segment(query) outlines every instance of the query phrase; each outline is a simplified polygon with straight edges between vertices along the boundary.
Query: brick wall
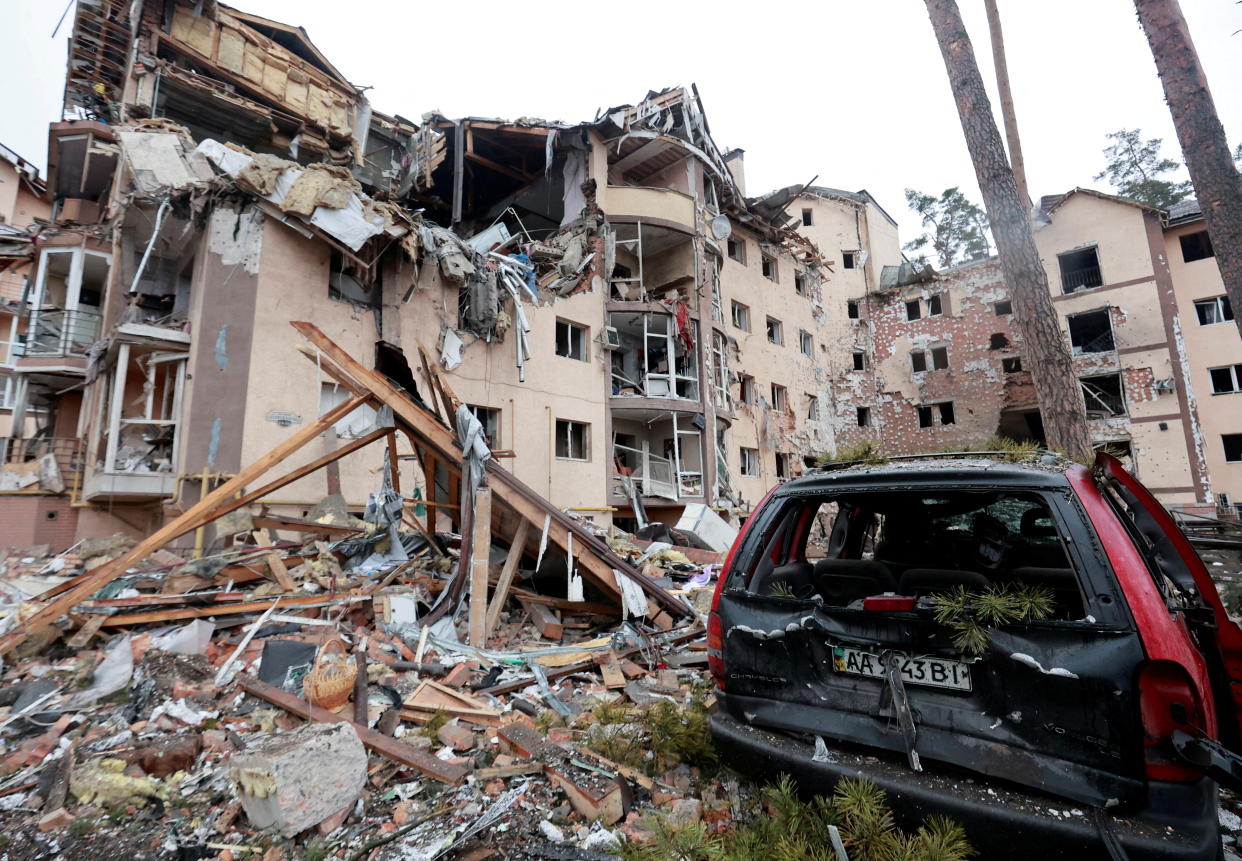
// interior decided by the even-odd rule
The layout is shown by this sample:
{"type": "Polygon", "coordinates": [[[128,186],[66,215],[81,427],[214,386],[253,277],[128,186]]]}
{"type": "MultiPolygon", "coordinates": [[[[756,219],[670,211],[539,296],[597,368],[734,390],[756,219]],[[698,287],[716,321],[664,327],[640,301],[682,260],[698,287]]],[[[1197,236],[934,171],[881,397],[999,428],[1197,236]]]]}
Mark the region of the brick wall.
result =
{"type": "Polygon", "coordinates": [[[0,497],[0,548],[22,549],[42,544],[48,544],[54,553],[68,549],[74,543],[79,510],[72,507],[67,497],[9,495],[0,497]]]}

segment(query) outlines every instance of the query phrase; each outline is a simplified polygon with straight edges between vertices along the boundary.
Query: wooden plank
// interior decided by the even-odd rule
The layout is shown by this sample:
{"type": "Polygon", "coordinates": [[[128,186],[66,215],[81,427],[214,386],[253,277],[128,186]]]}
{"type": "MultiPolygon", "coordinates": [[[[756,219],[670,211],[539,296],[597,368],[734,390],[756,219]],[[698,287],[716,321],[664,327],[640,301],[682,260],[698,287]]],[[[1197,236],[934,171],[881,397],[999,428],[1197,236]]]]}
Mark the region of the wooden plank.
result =
{"type": "Polygon", "coordinates": [[[313,423],[298,432],[223,483],[184,513],[142,541],[122,556],[93,570],[90,575],[46,605],[23,623],[0,638],[0,655],[7,653],[26,639],[30,632],[52,624],[73,606],[93,594],[133,565],[164,545],[236,507],[222,509],[222,504],[234,497],[249,484],[367,401],[368,397],[356,396],[343,402],[313,423]]]}
{"type": "Polygon", "coordinates": [[[266,555],[266,561],[273,577],[283,590],[287,592],[295,591],[296,585],[291,577],[283,560],[279,554],[274,551],[266,555]]]}
{"type": "MultiPolygon", "coordinates": [[[[265,600],[210,607],[186,608],[109,616],[103,624],[106,627],[122,627],[139,624],[216,616],[233,615],[264,611],[272,604],[265,600]]],[[[351,601],[352,596],[332,599],[325,595],[284,596],[279,599],[279,607],[286,608],[308,606],[332,605],[351,601]]],[[[369,600],[369,596],[358,596],[365,600],[369,600]]]]}
{"type": "Polygon", "coordinates": [[[396,432],[390,431],[387,435],[388,454],[391,484],[394,491],[400,494],[400,479],[399,464],[396,441],[396,432]]]}
{"type": "MultiPolygon", "coordinates": [[[[520,690],[531,685],[532,681],[528,676],[520,679],[483,689],[476,693],[496,696],[520,690]]],[[[546,671],[546,677],[551,680],[575,673],[591,671],[597,664],[592,660],[571,664],[546,671]]],[[[703,637],[706,631],[697,625],[691,630],[675,636],[665,642],[665,645],[673,645],[703,637]]],[[[641,653],[643,647],[635,647],[615,654],[620,659],[625,659],[641,653]]]]}
{"type": "Polygon", "coordinates": [[[547,639],[559,641],[563,636],[563,627],[552,611],[543,605],[530,602],[519,598],[520,603],[530,616],[531,621],[539,631],[541,635],[547,639]]]}
{"type": "Polygon", "coordinates": [[[522,518],[519,524],[510,547],[509,553],[504,564],[490,604],[487,610],[485,628],[488,635],[495,629],[499,615],[507,599],[511,585],[524,551],[530,529],[530,522],[522,518]]]}
{"type": "MultiPolygon", "coordinates": [[[[239,498],[228,502],[228,511],[260,499],[289,484],[373,442],[387,433],[388,429],[380,428],[361,437],[350,441],[331,452],[322,456],[274,481],[270,482],[255,490],[244,494],[239,498]]],[[[208,517],[209,520],[228,512],[223,510],[218,514],[213,514],[208,517]]]]}
{"type": "MultiPolygon", "coordinates": [[[[620,600],[620,592],[612,569],[621,570],[641,585],[649,595],[671,613],[684,617],[691,615],[689,610],[657,585],[614,554],[602,542],[496,463],[489,461],[487,467],[494,495],[521,517],[541,526],[547,513],[553,516],[548,538],[563,549],[567,548],[569,533],[574,533],[574,544],[585,550],[579,560],[584,574],[602,590],[620,600]]],[[[319,349],[319,353],[307,357],[316,359],[323,371],[351,390],[370,390],[378,400],[392,407],[395,416],[441,459],[445,460],[451,476],[458,476],[460,454],[454,435],[422,408],[396,389],[380,375],[361,365],[312,324],[297,321],[290,323],[319,349]]]]}
{"type": "Polygon", "coordinates": [[[531,182],[533,178],[528,175],[474,152],[467,152],[463,155],[468,159],[483,166],[525,183],[531,182]]]}
{"type": "Polygon", "coordinates": [[[615,652],[610,652],[607,657],[599,666],[605,687],[611,689],[621,688],[625,687],[627,681],[621,670],[615,652]]]}
{"type": "Polygon", "coordinates": [[[572,613],[583,613],[617,617],[621,615],[621,609],[615,606],[586,602],[577,602],[562,598],[551,596],[538,595],[530,591],[514,587],[510,590],[513,596],[530,602],[552,607],[572,613]]]}
{"type": "Polygon", "coordinates": [[[284,530],[307,533],[318,533],[333,537],[346,537],[358,534],[363,531],[357,528],[334,525],[270,515],[253,517],[252,522],[256,525],[278,530],[284,530]]]}
{"type": "Polygon", "coordinates": [[[156,594],[144,595],[128,598],[101,599],[82,602],[78,607],[91,609],[104,608],[120,608],[215,603],[223,603],[243,601],[247,593],[237,591],[219,592],[176,594],[156,594]]]}
{"type": "Polygon", "coordinates": [[[479,487],[475,492],[474,499],[475,513],[473,521],[473,530],[470,598],[469,603],[469,643],[477,648],[485,648],[488,630],[486,626],[488,592],[487,594],[492,521],[491,514],[491,490],[487,487],[479,487]]]}
{"type": "Polygon", "coordinates": [[[85,648],[100,629],[108,616],[101,614],[90,615],[87,621],[66,643],[70,648],[79,649],[85,648]]]}
{"type": "Polygon", "coordinates": [[[442,761],[430,754],[416,749],[398,740],[384,735],[334,712],[312,705],[278,688],[246,675],[239,675],[236,680],[242,689],[300,717],[320,722],[346,722],[352,725],[366,748],[391,760],[414,769],[424,775],[450,785],[460,785],[468,772],[464,767],[442,761]]]}

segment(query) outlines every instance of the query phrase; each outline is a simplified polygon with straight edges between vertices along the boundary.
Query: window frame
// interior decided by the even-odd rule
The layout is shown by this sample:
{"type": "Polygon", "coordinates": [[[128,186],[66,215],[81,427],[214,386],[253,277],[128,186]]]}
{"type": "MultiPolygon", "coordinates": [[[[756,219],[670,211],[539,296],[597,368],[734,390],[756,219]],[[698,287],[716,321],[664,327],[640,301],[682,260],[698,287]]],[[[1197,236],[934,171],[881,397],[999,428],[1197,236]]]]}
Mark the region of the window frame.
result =
{"type": "Polygon", "coordinates": [[[779,270],[777,257],[761,251],[761,275],[774,283],[779,283],[779,270]]]}
{"type": "Polygon", "coordinates": [[[579,462],[591,462],[591,444],[590,423],[569,419],[556,418],[554,425],[554,455],[556,460],[561,460],[579,462]],[[582,442],[583,456],[577,457],[571,454],[573,449],[571,433],[574,427],[582,428],[582,442]],[[566,455],[560,454],[560,441],[562,430],[564,425],[566,455]]]}
{"type": "Polygon", "coordinates": [[[788,388],[773,381],[770,385],[770,393],[771,397],[770,404],[771,409],[778,412],[783,412],[787,411],[789,403],[788,388]]]}
{"type": "Polygon", "coordinates": [[[861,428],[866,428],[872,426],[871,406],[856,406],[856,416],[857,426],[861,428]]]}
{"type": "Polygon", "coordinates": [[[993,302],[994,316],[1008,316],[1013,314],[1012,300],[1008,299],[993,302]],[[1003,306],[1006,310],[1001,310],[1003,306]]]}
{"type": "Polygon", "coordinates": [[[554,351],[556,356],[583,362],[589,362],[590,357],[589,338],[590,328],[566,318],[557,317],[556,321],[554,351]],[[561,333],[563,325],[568,333],[566,345],[567,352],[561,353],[561,333]],[[574,349],[574,336],[577,332],[581,356],[573,355],[574,349]]]}
{"type": "Polygon", "coordinates": [[[1213,395],[1224,394],[1234,394],[1242,392],[1242,363],[1237,364],[1208,368],[1209,378],[1213,395]],[[1218,389],[1216,386],[1216,381],[1214,373],[1218,371],[1225,371],[1229,373],[1233,387],[1229,389],[1218,389]]]}
{"type": "Polygon", "coordinates": [[[802,208],[801,212],[802,224],[803,227],[814,226],[813,213],[813,208],[802,208]]]}
{"type": "Polygon", "coordinates": [[[777,318],[768,315],[765,320],[765,328],[768,342],[780,346],[784,346],[783,333],[783,322],[777,318]]]}
{"type": "Polygon", "coordinates": [[[743,265],[746,265],[746,243],[745,239],[740,237],[729,237],[726,241],[726,256],[730,259],[743,265]]]}
{"type": "Polygon", "coordinates": [[[731,300],[731,321],[735,328],[741,331],[750,332],[751,328],[750,307],[735,300],[731,300]],[[742,319],[745,325],[739,324],[739,311],[742,319]]]}
{"type": "Polygon", "coordinates": [[[852,350],[852,371],[866,371],[866,352],[863,350],[852,350]]]}
{"type": "Polygon", "coordinates": [[[1227,295],[1222,294],[1193,301],[1196,312],[1196,317],[1200,326],[1215,325],[1234,321],[1235,313],[1227,295]],[[1205,321],[1202,309],[1209,306],[1213,308],[1213,314],[1217,319],[1205,321]]]}
{"type": "Polygon", "coordinates": [[[799,329],[799,349],[801,354],[808,357],[814,357],[814,341],[810,332],[804,329],[799,329]]]}
{"type": "Polygon", "coordinates": [[[1221,437],[1224,460],[1227,463],[1242,463],[1242,432],[1239,433],[1221,434],[1221,437]],[[1239,457],[1235,458],[1229,458],[1229,444],[1225,438],[1237,438],[1238,450],[1239,457]]]}
{"type": "Polygon", "coordinates": [[[847,319],[857,320],[861,319],[861,306],[857,300],[847,300],[847,319]]]}
{"type": "Polygon", "coordinates": [[[1184,264],[1214,258],[1215,254],[1208,231],[1205,229],[1179,235],[1179,244],[1184,264]],[[1206,246],[1206,253],[1191,257],[1187,257],[1188,247],[1187,239],[1202,237],[1202,242],[1194,243],[1200,247],[1191,250],[1202,250],[1206,246]]]}
{"type": "Polygon", "coordinates": [[[759,452],[757,448],[750,448],[739,445],[739,474],[747,476],[757,476],[760,474],[759,467],[759,452]]]}

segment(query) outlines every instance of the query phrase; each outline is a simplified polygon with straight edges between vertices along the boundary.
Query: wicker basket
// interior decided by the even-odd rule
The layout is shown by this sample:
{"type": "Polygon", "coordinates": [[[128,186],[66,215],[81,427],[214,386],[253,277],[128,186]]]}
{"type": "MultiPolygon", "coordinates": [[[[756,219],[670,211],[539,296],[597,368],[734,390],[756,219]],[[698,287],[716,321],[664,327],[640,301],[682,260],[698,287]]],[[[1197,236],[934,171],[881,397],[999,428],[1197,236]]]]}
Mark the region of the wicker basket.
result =
{"type": "Polygon", "coordinates": [[[332,637],[320,647],[314,666],[303,678],[303,691],[308,702],[319,707],[335,711],[348,703],[358,671],[355,663],[351,660],[344,642],[340,637],[332,637]]]}

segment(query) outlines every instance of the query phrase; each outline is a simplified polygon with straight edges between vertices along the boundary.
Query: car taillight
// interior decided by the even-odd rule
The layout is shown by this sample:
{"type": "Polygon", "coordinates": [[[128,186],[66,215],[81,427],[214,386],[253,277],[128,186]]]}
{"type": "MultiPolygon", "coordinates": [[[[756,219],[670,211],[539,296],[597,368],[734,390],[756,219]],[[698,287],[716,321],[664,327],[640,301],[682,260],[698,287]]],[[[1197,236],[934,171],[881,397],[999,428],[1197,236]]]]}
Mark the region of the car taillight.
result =
{"type": "Polygon", "coordinates": [[[881,595],[869,596],[864,598],[864,610],[871,611],[910,611],[915,608],[917,600],[915,596],[903,596],[891,594],[883,594],[881,595]]]}
{"type": "Polygon", "coordinates": [[[1178,729],[1200,735],[1203,724],[1202,709],[1189,676],[1179,665],[1165,661],[1146,663],[1140,671],[1139,680],[1140,709],[1144,732],[1143,744],[1147,778],[1153,780],[1180,782],[1190,782],[1202,777],[1202,772],[1181,760],[1174,751],[1172,737],[1174,730],[1178,729]]]}
{"type": "Polygon", "coordinates": [[[717,688],[723,690],[725,686],[725,666],[723,658],[723,627],[719,616],[714,610],[708,615],[707,628],[708,668],[717,688]]]}

